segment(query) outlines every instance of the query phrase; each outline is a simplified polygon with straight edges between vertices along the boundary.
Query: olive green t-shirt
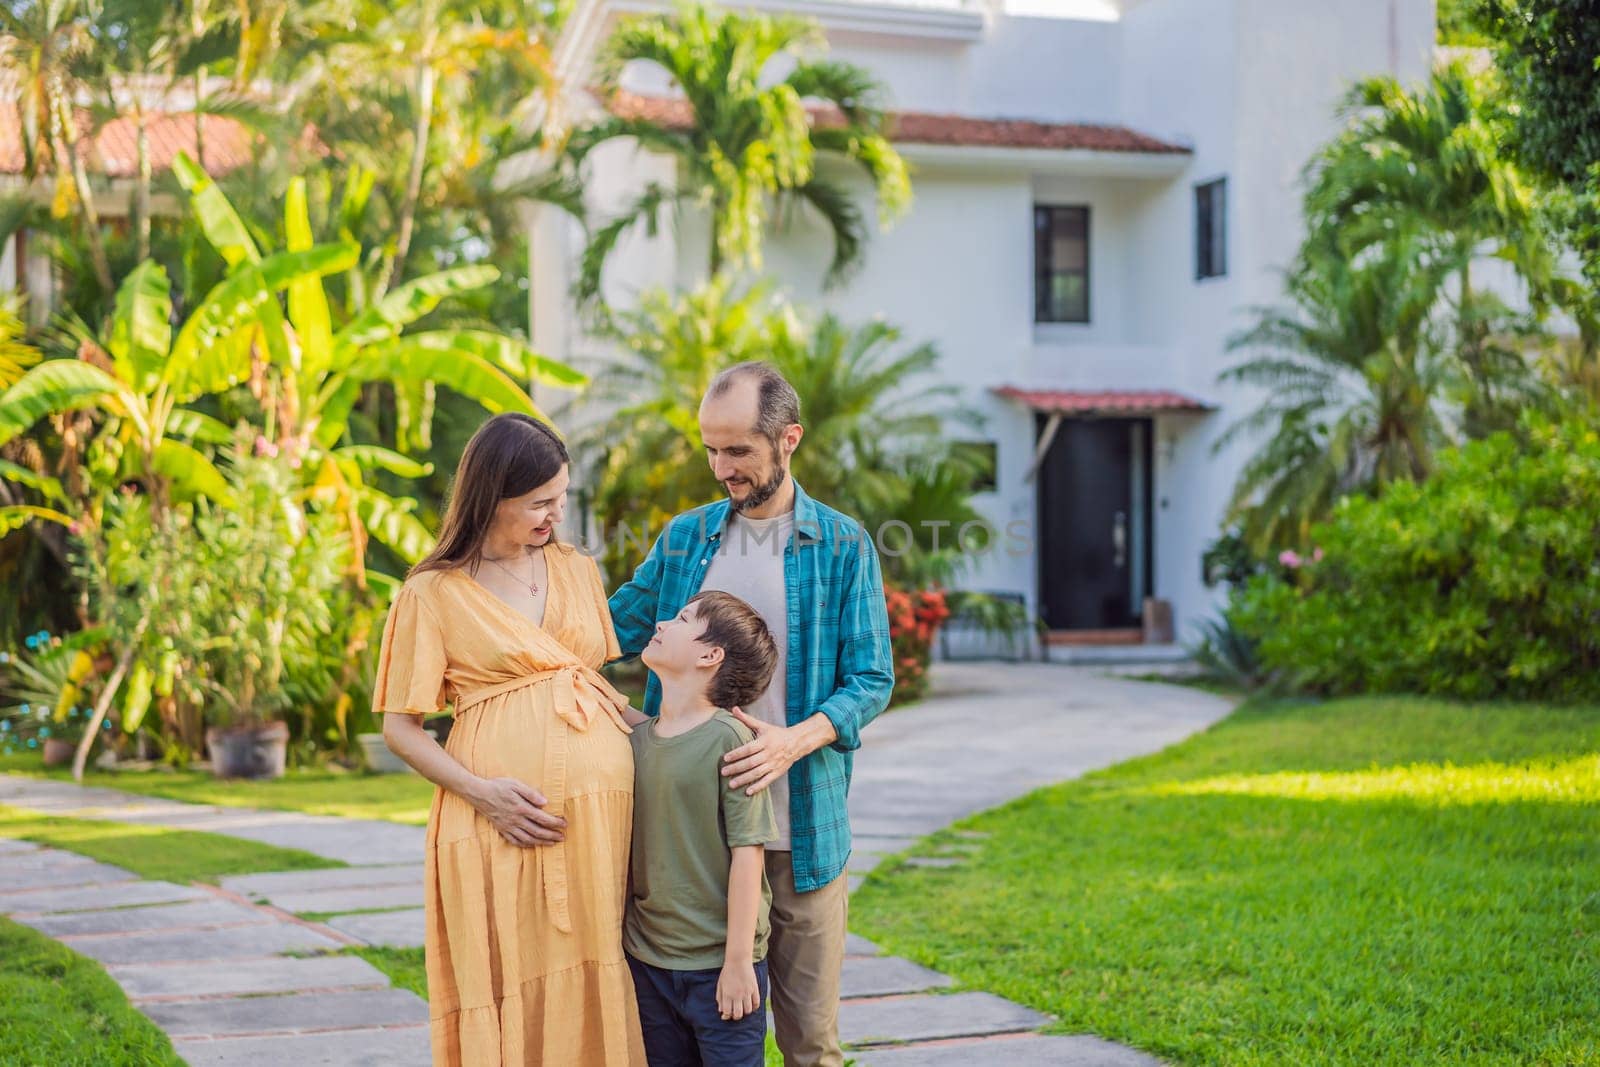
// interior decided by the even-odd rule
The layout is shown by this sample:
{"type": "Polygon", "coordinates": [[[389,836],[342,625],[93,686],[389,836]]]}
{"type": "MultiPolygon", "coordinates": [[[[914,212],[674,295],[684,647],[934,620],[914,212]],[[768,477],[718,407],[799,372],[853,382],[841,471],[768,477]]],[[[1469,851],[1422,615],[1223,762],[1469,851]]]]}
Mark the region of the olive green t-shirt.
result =
{"type": "MultiPolygon", "coordinates": [[[[720,772],[724,754],[752,740],[752,732],[727,712],[720,709],[710,720],[676,737],[657,736],[655,719],[635,728],[631,736],[635,762],[634,820],[631,859],[631,889],[623,930],[625,951],[645,963],[668,970],[703,970],[723,967],[727,929],[728,885],[732,847],[769,843],[777,837],[775,818],[766,790],[751,796],[729,787],[720,772]]],[[[753,961],[764,959],[769,931],[770,889],[763,871],[753,961]]]]}

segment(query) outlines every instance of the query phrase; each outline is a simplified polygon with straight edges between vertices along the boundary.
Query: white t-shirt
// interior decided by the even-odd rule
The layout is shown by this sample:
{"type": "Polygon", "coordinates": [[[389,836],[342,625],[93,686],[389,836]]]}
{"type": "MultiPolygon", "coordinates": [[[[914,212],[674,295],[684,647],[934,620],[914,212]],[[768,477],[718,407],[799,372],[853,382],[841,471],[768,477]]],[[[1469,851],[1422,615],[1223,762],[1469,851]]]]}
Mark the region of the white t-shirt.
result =
{"type": "MultiPolygon", "coordinates": [[[[795,517],[792,512],[766,519],[756,519],[730,512],[723,530],[719,550],[708,565],[702,591],[724,591],[748,602],[766,623],[777,646],[778,656],[772,680],[763,695],[742,710],[751,717],[787,727],[786,701],[787,603],[783,555],[793,537],[795,517]]],[[[779,837],[766,845],[767,850],[791,852],[789,785],[786,774],[768,787],[777,821],[779,837]]]]}

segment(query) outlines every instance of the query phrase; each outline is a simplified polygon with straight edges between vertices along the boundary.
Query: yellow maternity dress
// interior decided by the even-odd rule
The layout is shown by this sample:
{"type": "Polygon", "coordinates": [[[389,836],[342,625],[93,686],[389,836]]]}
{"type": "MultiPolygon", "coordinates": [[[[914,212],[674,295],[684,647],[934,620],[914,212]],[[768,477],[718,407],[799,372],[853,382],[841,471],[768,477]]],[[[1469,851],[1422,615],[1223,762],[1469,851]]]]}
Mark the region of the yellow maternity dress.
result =
{"type": "Polygon", "coordinates": [[[546,810],[567,819],[564,843],[524,849],[510,844],[466,800],[438,789],[428,824],[426,862],[426,962],[435,1067],[510,1065],[641,1067],[645,1063],[634,992],[621,941],[632,813],[633,759],[621,710],[628,702],[594,670],[619,652],[596,565],[567,545],[546,547],[548,586],[544,623],[538,627],[459,569],[425,572],[409,579],[397,594],[384,633],[374,693],[375,711],[427,714],[453,701],[456,715],[445,749],[475,775],[517,777],[545,794],[546,810]]]}

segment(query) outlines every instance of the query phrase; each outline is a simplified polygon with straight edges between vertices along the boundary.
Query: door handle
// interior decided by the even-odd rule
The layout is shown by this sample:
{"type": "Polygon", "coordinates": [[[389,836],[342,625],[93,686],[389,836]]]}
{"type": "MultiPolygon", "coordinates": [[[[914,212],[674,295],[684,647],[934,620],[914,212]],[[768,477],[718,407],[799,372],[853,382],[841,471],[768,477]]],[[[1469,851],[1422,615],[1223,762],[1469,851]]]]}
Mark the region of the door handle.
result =
{"type": "Polygon", "coordinates": [[[1114,566],[1119,569],[1124,568],[1127,564],[1127,517],[1124,511],[1116,511],[1112,531],[1112,538],[1115,556],[1114,561],[1114,566]]]}

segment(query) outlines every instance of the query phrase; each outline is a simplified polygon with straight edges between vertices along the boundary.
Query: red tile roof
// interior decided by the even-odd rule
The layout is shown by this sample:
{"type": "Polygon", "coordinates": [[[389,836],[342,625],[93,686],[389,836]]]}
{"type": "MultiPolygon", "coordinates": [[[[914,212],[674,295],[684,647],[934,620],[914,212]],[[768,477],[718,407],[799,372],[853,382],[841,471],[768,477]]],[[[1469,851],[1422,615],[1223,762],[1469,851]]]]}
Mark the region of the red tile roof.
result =
{"type": "Polygon", "coordinates": [[[994,390],[997,395],[1016,400],[1038,411],[1072,415],[1144,414],[1212,411],[1215,406],[1177,392],[1162,390],[1033,390],[1004,386],[994,390]]]}
{"type": "MultiPolygon", "coordinates": [[[[1166,142],[1123,127],[1074,123],[1056,123],[1004,118],[987,118],[905,111],[890,114],[890,137],[896,142],[937,145],[1047,149],[1075,149],[1093,151],[1162,154],[1188,154],[1190,148],[1166,142]]],[[[674,129],[688,128],[692,113],[687,100],[616,91],[606,102],[607,109],[619,117],[647,120],[674,129]]],[[[820,126],[841,125],[842,115],[832,106],[807,106],[814,123],[820,126]]]]}
{"type": "MultiPolygon", "coordinates": [[[[105,124],[91,139],[86,137],[78,145],[90,173],[115,178],[131,178],[137,174],[136,124],[132,118],[124,116],[105,124]]],[[[213,175],[222,175],[249,163],[254,153],[256,135],[239,121],[225,116],[208,116],[204,117],[205,168],[213,175]]],[[[168,170],[179,151],[196,156],[194,116],[188,113],[165,113],[152,116],[146,126],[152,169],[157,173],[168,170]]],[[[0,173],[21,174],[24,170],[23,134],[17,106],[14,101],[0,101],[0,173]]],[[[80,116],[80,125],[87,126],[87,114],[80,116]]]]}

